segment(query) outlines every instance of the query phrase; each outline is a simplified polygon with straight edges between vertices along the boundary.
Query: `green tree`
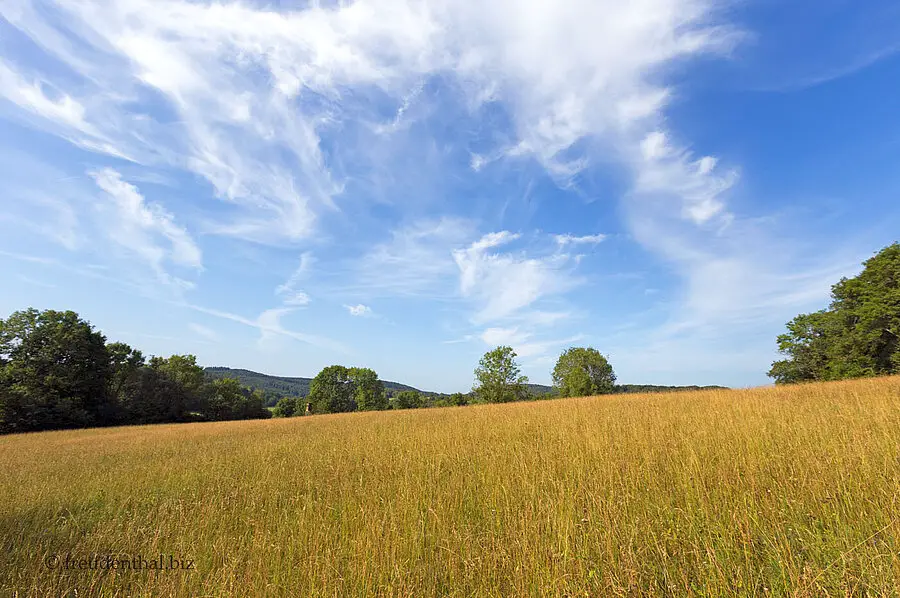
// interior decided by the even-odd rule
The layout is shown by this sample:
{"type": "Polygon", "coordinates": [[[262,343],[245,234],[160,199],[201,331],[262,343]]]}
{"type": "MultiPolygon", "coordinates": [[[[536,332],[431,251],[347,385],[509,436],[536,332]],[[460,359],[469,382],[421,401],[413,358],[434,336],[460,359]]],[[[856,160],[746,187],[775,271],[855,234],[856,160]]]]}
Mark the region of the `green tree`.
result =
{"type": "Polygon", "coordinates": [[[393,401],[393,407],[396,409],[413,409],[422,408],[424,405],[424,401],[422,396],[419,392],[412,390],[404,390],[396,394],[393,401]]]}
{"type": "Polygon", "coordinates": [[[789,358],[774,362],[768,374],[779,384],[830,379],[829,368],[830,356],[834,348],[831,341],[839,332],[836,326],[838,322],[833,312],[824,310],[817,312],[799,315],[787,324],[788,332],[777,336],[778,350],[789,358]]]}
{"type": "Polygon", "coordinates": [[[184,386],[157,370],[146,367],[142,367],[130,375],[124,381],[118,391],[119,400],[123,414],[123,422],[130,424],[147,424],[171,422],[183,422],[192,420],[191,407],[194,399],[184,386]]]}
{"type": "Polygon", "coordinates": [[[786,332],[778,337],[778,349],[787,358],[774,362],[768,374],[779,384],[816,380],[830,380],[900,373],[900,243],[894,243],[864,262],[862,272],[855,277],[842,279],[832,287],[832,300],[828,309],[810,314],[801,314],[788,323],[786,332]]]}
{"type": "Polygon", "coordinates": [[[379,380],[377,374],[374,370],[366,368],[350,368],[348,372],[349,377],[355,387],[354,396],[358,410],[383,410],[388,408],[389,402],[386,396],[383,382],[379,380]]]}
{"type": "Polygon", "coordinates": [[[468,405],[468,397],[465,393],[456,392],[451,395],[448,400],[449,405],[456,406],[463,406],[468,405]]]}
{"type": "Polygon", "coordinates": [[[195,355],[173,355],[167,358],[155,356],[150,359],[148,363],[149,367],[159,372],[180,385],[184,388],[189,398],[189,409],[193,412],[201,412],[205,414],[210,410],[205,403],[210,399],[211,388],[207,384],[207,380],[202,366],[198,365],[195,355]]]}
{"type": "Polygon", "coordinates": [[[272,413],[273,417],[280,418],[291,417],[295,415],[299,415],[298,409],[298,405],[300,405],[300,397],[283,397],[277,403],[272,413]]]}
{"type": "Polygon", "coordinates": [[[527,398],[527,392],[526,385],[528,381],[527,377],[521,374],[519,366],[516,361],[516,353],[510,346],[500,346],[486,353],[481,359],[478,366],[475,370],[476,384],[473,391],[479,400],[492,403],[516,401],[527,398]]]}
{"type": "Polygon", "coordinates": [[[272,414],[266,406],[266,397],[264,392],[260,389],[252,389],[245,388],[242,399],[233,413],[232,419],[267,419],[272,417],[272,414]]]}
{"type": "Polygon", "coordinates": [[[208,420],[221,421],[236,419],[242,419],[241,414],[246,397],[244,389],[238,379],[228,378],[220,378],[212,381],[208,384],[205,391],[204,415],[208,420]]]}
{"type": "Polygon", "coordinates": [[[319,372],[310,384],[310,391],[308,399],[312,404],[312,408],[315,413],[333,413],[355,411],[356,403],[354,399],[355,388],[350,376],[350,372],[345,366],[333,365],[325,368],[319,372]]]}
{"type": "Polygon", "coordinates": [[[203,367],[197,364],[195,355],[173,355],[167,358],[155,356],[150,359],[149,367],[159,371],[171,379],[179,383],[189,392],[199,396],[203,391],[206,384],[206,380],[203,367]]]}
{"type": "Polygon", "coordinates": [[[563,352],[558,359],[552,373],[553,386],[561,397],[587,396],[612,393],[615,388],[616,377],[612,367],[607,358],[594,348],[572,347],[563,352]]]}
{"type": "Polygon", "coordinates": [[[121,392],[125,385],[136,378],[145,365],[145,359],[141,351],[131,348],[127,343],[115,342],[106,345],[110,360],[109,395],[117,401],[121,401],[121,392]]]}
{"type": "Polygon", "coordinates": [[[110,361],[104,336],[73,312],[29,309],[13,313],[7,320],[0,320],[0,385],[4,390],[0,395],[1,430],[5,432],[16,432],[112,424],[117,418],[116,405],[110,398],[107,385],[110,377],[110,361]]]}

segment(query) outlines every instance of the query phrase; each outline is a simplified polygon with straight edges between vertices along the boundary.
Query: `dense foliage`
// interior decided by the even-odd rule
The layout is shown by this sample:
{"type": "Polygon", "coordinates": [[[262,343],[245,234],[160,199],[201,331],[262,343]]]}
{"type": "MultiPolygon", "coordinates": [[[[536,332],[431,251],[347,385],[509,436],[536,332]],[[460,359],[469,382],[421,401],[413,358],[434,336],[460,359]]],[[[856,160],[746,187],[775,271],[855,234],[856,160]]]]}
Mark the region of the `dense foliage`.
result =
{"type": "Polygon", "coordinates": [[[886,375],[900,373],[900,243],[894,243],[866,261],[862,272],[856,277],[842,279],[832,287],[832,301],[828,308],[817,312],[799,315],[787,324],[787,332],[777,338],[779,351],[788,358],[773,363],[768,375],[778,383],[789,383],[886,375]]]}
{"type": "Polygon", "coordinates": [[[236,380],[218,380],[208,383],[194,355],[174,355],[168,358],[153,357],[148,362],[141,352],[123,343],[107,343],[105,337],[74,312],[30,309],[13,313],[7,320],[0,320],[0,433],[8,433],[97,426],[193,421],[261,418],[270,417],[261,392],[245,388],[236,380]]]}
{"type": "Polygon", "coordinates": [[[553,385],[560,397],[587,396],[613,393],[615,386],[616,375],[607,359],[594,348],[572,347],[563,352],[559,358],[552,374],[553,385]]]}
{"type": "Polygon", "coordinates": [[[484,354],[475,371],[476,385],[473,390],[477,398],[483,402],[494,403],[509,402],[524,399],[528,397],[526,386],[528,380],[526,376],[521,375],[520,368],[516,360],[516,353],[510,346],[501,346],[484,354]]]}

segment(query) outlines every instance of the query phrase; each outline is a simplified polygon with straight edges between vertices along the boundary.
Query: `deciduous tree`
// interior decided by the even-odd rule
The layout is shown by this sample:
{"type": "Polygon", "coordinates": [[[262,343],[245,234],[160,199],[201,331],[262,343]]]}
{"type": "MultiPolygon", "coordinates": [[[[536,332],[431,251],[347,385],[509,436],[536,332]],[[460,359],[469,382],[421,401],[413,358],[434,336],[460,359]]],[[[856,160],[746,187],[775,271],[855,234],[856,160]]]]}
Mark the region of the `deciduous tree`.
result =
{"type": "Polygon", "coordinates": [[[310,393],[308,398],[315,413],[333,413],[354,411],[356,407],[354,396],[355,389],[348,368],[338,365],[332,365],[321,370],[312,381],[310,385],[310,393]]]}
{"type": "Polygon", "coordinates": [[[0,320],[0,385],[6,388],[2,398],[0,427],[5,431],[12,432],[104,425],[116,421],[116,409],[107,388],[110,370],[110,360],[103,335],[72,311],[37,310],[30,309],[13,313],[7,320],[0,320]]]}
{"type": "Polygon", "coordinates": [[[378,375],[374,370],[367,368],[350,368],[348,374],[354,386],[354,396],[358,410],[383,410],[388,408],[389,404],[386,396],[383,382],[378,379],[378,375]]]}
{"type": "Polygon", "coordinates": [[[819,380],[830,380],[900,373],[900,243],[894,243],[866,261],[862,272],[855,277],[842,279],[832,287],[832,300],[828,309],[809,314],[801,314],[788,323],[786,332],[778,337],[778,349],[787,359],[774,362],[768,374],[778,383],[786,383],[819,380]]]}
{"type": "Polygon", "coordinates": [[[527,399],[527,377],[521,374],[519,365],[517,364],[515,351],[510,346],[500,346],[486,353],[481,359],[478,366],[475,370],[476,384],[473,390],[478,398],[483,401],[497,403],[527,399]]]}
{"type": "Polygon", "coordinates": [[[614,391],[616,378],[612,366],[602,354],[594,348],[572,347],[563,352],[558,359],[552,374],[553,385],[561,397],[586,396],[611,393],[614,391]]]}

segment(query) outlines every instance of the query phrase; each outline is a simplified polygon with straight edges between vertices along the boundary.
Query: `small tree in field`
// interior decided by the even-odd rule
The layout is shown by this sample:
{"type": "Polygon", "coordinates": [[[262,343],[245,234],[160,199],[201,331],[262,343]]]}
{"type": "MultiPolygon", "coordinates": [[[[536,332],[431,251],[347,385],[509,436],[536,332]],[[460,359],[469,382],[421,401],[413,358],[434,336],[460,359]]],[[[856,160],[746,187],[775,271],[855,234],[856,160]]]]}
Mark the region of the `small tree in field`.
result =
{"type": "Polygon", "coordinates": [[[283,397],[277,403],[272,413],[274,417],[279,418],[290,417],[301,414],[299,412],[301,401],[299,397],[283,397]]]}
{"type": "Polygon", "coordinates": [[[473,390],[478,399],[487,402],[496,403],[527,399],[527,392],[526,385],[528,381],[527,377],[521,374],[520,368],[516,361],[516,353],[510,346],[501,346],[484,354],[475,370],[475,375],[477,382],[473,390]]]}
{"type": "Polygon", "coordinates": [[[611,365],[605,357],[593,348],[571,347],[561,354],[553,371],[552,376],[553,385],[561,397],[587,396],[612,393],[615,387],[616,376],[611,365]]]}

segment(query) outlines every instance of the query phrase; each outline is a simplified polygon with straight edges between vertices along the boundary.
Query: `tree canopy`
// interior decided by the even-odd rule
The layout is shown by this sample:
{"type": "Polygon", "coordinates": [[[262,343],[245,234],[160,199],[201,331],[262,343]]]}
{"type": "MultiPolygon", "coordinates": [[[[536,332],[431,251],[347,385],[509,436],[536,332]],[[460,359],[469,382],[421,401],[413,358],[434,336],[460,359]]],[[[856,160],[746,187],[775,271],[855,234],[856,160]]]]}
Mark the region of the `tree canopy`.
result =
{"type": "Polygon", "coordinates": [[[74,312],[29,309],[14,313],[0,323],[0,433],[7,433],[111,425],[270,417],[269,411],[264,408],[262,393],[242,387],[236,380],[222,380],[209,383],[193,355],[174,355],[168,358],[154,357],[147,363],[142,353],[121,342],[106,343],[106,338],[74,312]]]}
{"type": "Polygon", "coordinates": [[[593,348],[573,347],[563,352],[558,359],[552,374],[553,385],[561,397],[587,396],[612,393],[615,389],[616,376],[610,363],[600,352],[593,348]]]}
{"type": "Polygon", "coordinates": [[[527,377],[521,374],[520,368],[516,360],[517,354],[510,346],[500,346],[484,354],[475,370],[476,384],[473,391],[480,401],[496,403],[521,400],[527,397],[526,385],[528,381],[527,377]]]}
{"type": "Polygon", "coordinates": [[[854,278],[843,278],[831,288],[832,301],[827,309],[797,316],[787,324],[787,332],[777,337],[778,349],[787,358],[773,363],[768,375],[778,384],[884,375],[900,373],[900,243],[893,243],[863,263],[864,269],[854,278]]]}
{"type": "Polygon", "coordinates": [[[2,411],[4,431],[26,431],[65,427],[82,427],[98,425],[115,417],[115,407],[109,397],[107,386],[111,370],[110,356],[105,343],[105,337],[72,311],[28,310],[13,313],[7,320],[0,320],[0,386],[4,387],[2,411]]]}
{"type": "Polygon", "coordinates": [[[415,391],[401,391],[394,397],[393,406],[396,409],[415,409],[424,407],[424,401],[422,395],[415,391]]]}

